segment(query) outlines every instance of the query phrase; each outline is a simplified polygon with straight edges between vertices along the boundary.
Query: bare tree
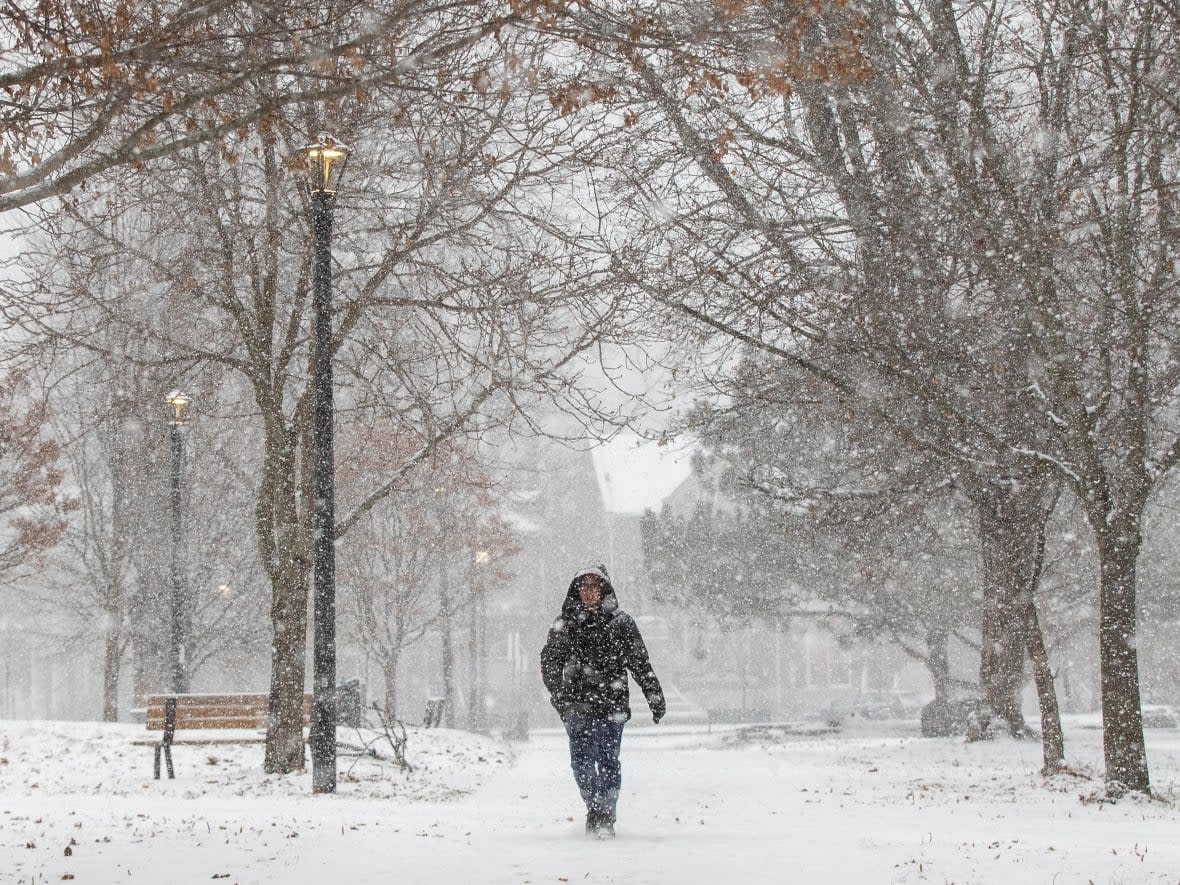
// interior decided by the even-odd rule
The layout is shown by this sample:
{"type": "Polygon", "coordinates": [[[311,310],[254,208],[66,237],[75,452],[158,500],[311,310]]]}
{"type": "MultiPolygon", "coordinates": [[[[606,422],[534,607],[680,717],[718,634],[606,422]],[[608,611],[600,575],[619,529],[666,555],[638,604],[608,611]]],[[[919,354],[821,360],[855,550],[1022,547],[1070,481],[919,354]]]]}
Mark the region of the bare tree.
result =
{"type": "MultiPolygon", "coordinates": [[[[619,308],[598,296],[604,270],[559,236],[568,212],[551,195],[582,173],[570,158],[579,123],[561,118],[543,87],[554,74],[527,34],[517,41],[504,34],[498,42],[441,57],[404,73],[395,86],[330,106],[342,134],[359,148],[338,208],[335,351],[342,420],[387,419],[397,432],[417,441],[400,461],[367,476],[368,488],[337,521],[341,540],[398,487],[401,477],[446,442],[515,420],[530,423],[529,404],[544,396],[583,416],[594,411],[594,398],[577,383],[584,356],[615,331],[619,308]]],[[[54,238],[40,292],[50,292],[47,301],[23,300],[21,320],[64,342],[95,349],[94,328],[117,326],[150,346],[156,360],[188,371],[211,366],[240,377],[245,387],[222,384],[220,406],[257,424],[260,454],[254,511],[258,556],[270,584],[273,642],[267,770],[284,773],[304,764],[301,722],[310,548],[308,517],[311,494],[307,442],[312,402],[306,325],[310,306],[310,257],[306,197],[295,174],[300,146],[322,123],[315,117],[273,121],[261,136],[244,133],[228,144],[177,153],[118,195],[116,210],[129,220],[116,227],[102,222],[103,202],[80,205],[46,222],[54,238]],[[63,300],[51,277],[65,240],[80,230],[99,243],[86,256],[92,264],[120,263],[139,284],[123,298],[108,300],[84,289],[63,300]]]]}
{"type": "MultiPolygon", "coordinates": [[[[678,9],[688,48],[678,53],[619,26],[611,10],[595,10],[600,38],[589,48],[605,60],[596,99],[630,125],[637,142],[614,217],[627,235],[601,247],[637,287],[696,327],[695,341],[758,349],[812,374],[871,410],[900,436],[976,474],[981,489],[1018,491],[1028,501],[1004,507],[1043,519],[1046,470],[1071,487],[1084,506],[1099,547],[1105,756],[1111,792],[1150,789],[1141,731],[1135,647],[1134,565],[1147,495],[1180,454],[1167,422],[1179,390],[1168,340],[1175,317],[1172,209],[1175,170],[1165,147],[1175,135],[1175,110],[1156,87],[1170,70],[1175,21],[1154,1],[1126,5],[1009,3],[976,8],[959,5],[852,4],[791,17],[779,9],[738,3],[703,18],[678,9]]],[[[1037,544],[1028,544],[1018,566],[1002,562],[1006,597],[1023,601],[1036,580],[1037,544]]],[[[1036,537],[1011,521],[987,519],[981,527],[1036,537]]]]}
{"type": "MultiPolygon", "coordinates": [[[[71,613],[76,627],[70,641],[99,639],[103,647],[103,718],[117,721],[122,670],[130,651],[139,659],[136,693],[166,688],[167,576],[171,540],[167,535],[168,515],[167,410],[162,393],[170,380],[142,364],[148,354],[125,354],[122,360],[97,359],[85,352],[72,352],[57,359],[51,382],[57,436],[63,440],[67,479],[79,507],[69,514],[59,555],[45,572],[45,587],[33,589],[46,612],[71,613]]],[[[182,554],[185,588],[180,615],[187,626],[186,654],[182,664],[190,679],[212,663],[224,663],[243,647],[257,649],[265,641],[264,619],[248,613],[260,596],[261,585],[243,522],[248,487],[243,482],[241,465],[226,465],[217,445],[217,431],[205,420],[186,427],[188,457],[182,467],[188,548],[197,554],[182,554]]]]}
{"type": "MultiPolygon", "coordinates": [[[[119,714],[119,689],[123,661],[132,636],[134,546],[146,507],[143,487],[134,488],[145,476],[140,446],[133,443],[133,419],[127,408],[129,400],[114,385],[97,383],[93,386],[103,392],[99,397],[61,397],[62,430],[72,439],[66,449],[72,485],[76,488],[80,504],[76,519],[71,520],[65,539],[69,554],[56,564],[64,580],[50,583],[56,596],[80,614],[78,623],[98,629],[103,647],[102,720],[116,722],[119,714]],[[96,412],[102,416],[95,425],[96,412]]],[[[90,381],[91,373],[80,373],[90,381]]]]}
{"type": "Polygon", "coordinates": [[[364,0],[335,0],[326,3],[238,0],[120,0],[100,4],[71,0],[47,0],[32,6],[20,0],[5,0],[0,6],[0,48],[7,65],[0,77],[0,212],[61,196],[107,172],[129,175],[152,161],[195,146],[220,143],[236,132],[265,130],[271,117],[293,108],[352,96],[377,84],[395,82],[424,63],[485,39],[517,18],[513,13],[476,3],[452,7],[427,3],[374,5],[364,0]],[[263,80],[274,88],[256,89],[263,80]]]}
{"type": "MultiPolygon", "coordinates": [[[[472,459],[455,446],[442,446],[433,456],[402,476],[397,487],[366,515],[347,536],[342,547],[341,596],[356,641],[381,669],[385,690],[384,710],[394,716],[400,707],[397,692],[399,663],[406,648],[437,632],[440,639],[439,667],[447,705],[454,705],[454,657],[453,634],[456,618],[475,602],[475,595],[450,584],[456,564],[472,562],[481,546],[494,538],[505,557],[512,554],[511,536],[488,489],[488,482],[472,459]]],[[[389,463],[403,463],[416,440],[377,428],[355,429],[345,441],[345,468],[340,477],[343,492],[366,489],[362,478],[389,463]]]]}

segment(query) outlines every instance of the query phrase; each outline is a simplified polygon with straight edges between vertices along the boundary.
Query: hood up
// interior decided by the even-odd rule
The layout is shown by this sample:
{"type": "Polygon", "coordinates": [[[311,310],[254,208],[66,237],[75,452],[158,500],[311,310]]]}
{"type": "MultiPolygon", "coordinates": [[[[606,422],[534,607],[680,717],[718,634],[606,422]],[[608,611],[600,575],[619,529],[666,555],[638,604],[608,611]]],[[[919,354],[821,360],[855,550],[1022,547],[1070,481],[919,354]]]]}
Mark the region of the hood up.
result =
{"type": "Polygon", "coordinates": [[[618,609],[618,601],[605,564],[598,562],[591,562],[584,565],[577,570],[570,582],[562,609],[563,616],[567,617],[582,611],[578,588],[580,578],[589,574],[597,575],[601,580],[603,588],[603,595],[600,607],[604,613],[612,613],[618,609]]]}

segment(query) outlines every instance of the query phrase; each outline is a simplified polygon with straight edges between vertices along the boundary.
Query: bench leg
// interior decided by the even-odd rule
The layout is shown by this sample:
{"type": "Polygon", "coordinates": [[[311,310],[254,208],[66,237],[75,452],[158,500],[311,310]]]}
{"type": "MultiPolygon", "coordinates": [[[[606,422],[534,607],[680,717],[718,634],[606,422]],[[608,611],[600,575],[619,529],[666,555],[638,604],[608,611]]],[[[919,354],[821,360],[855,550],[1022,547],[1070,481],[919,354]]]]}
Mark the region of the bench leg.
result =
{"type": "Polygon", "coordinates": [[[154,779],[159,780],[161,777],[161,750],[163,754],[169,779],[175,779],[174,770],[170,744],[161,743],[156,745],[154,749],[154,779]]]}

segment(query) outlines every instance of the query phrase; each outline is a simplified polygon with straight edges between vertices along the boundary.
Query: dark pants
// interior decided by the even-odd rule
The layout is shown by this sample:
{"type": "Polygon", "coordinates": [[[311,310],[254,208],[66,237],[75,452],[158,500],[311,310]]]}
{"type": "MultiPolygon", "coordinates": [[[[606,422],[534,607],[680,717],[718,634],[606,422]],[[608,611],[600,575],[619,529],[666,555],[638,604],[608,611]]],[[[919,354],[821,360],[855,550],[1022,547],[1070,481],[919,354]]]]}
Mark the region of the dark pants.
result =
{"type": "Polygon", "coordinates": [[[564,721],[570,745],[571,765],[576,783],[589,811],[598,813],[610,821],[614,822],[621,781],[621,764],[619,758],[624,722],[569,714],[564,721]]]}

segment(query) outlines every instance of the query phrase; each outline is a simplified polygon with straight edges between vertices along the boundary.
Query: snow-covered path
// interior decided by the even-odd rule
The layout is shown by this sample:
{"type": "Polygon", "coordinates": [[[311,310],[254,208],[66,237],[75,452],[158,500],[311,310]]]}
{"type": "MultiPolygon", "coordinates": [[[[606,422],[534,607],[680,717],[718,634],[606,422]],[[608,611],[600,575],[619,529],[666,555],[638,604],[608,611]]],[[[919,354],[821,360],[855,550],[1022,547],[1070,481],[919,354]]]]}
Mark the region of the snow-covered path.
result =
{"type": "MultiPolygon", "coordinates": [[[[85,781],[71,789],[67,758],[47,761],[42,784],[16,778],[11,768],[0,768],[0,883],[51,883],[70,875],[75,883],[208,883],[319,885],[334,883],[412,883],[514,885],[569,882],[696,885],[780,883],[1001,883],[1005,884],[1180,883],[1180,818],[1174,802],[1083,803],[1078,796],[1095,789],[1094,781],[1071,779],[1045,787],[1037,776],[1039,747],[1005,741],[984,745],[872,735],[794,741],[770,747],[721,748],[717,738],[635,728],[624,741],[624,786],[617,840],[603,843],[586,839],[562,739],[556,733],[535,734],[513,766],[503,765],[473,794],[449,802],[360,797],[345,784],[337,797],[273,794],[234,796],[195,775],[163,786],[142,776],[148,760],[137,747],[135,779],[112,792],[85,781]]],[[[1180,779],[1180,736],[1169,733],[1152,741],[1156,785],[1173,794],[1180,779]]],[[[1071,733],[1071,745],[1083,761],[1097,752],[1097,734],[1071,733]]],[[[101,764],[118,765],[109,752],[101,764]]]]}

